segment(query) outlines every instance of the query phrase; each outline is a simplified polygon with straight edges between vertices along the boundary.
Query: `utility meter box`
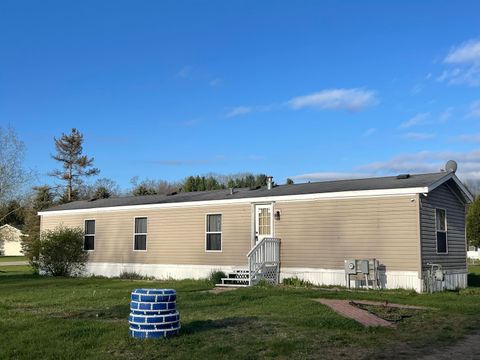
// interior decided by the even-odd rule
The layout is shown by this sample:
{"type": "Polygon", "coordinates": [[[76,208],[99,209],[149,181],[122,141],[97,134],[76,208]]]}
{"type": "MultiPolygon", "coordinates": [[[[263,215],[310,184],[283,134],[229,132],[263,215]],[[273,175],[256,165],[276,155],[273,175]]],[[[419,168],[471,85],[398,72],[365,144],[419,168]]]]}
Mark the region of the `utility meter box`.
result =
{"type": "Polygon", "coordinates": [[[346,260],[345,261],[345,273],[348,274],[357,274],[357,260],[353,259],[348,259],[346,260]]]}
{"type": "Polygon", "coordinates": [[[436,270],[434,274],[435,278],[435,280],[440,281],[444,281],[444,273],[441,269],[437,269],[439,270],[436,270]]]}
{"type": "Polygon", "coordinates": [[[357,260],[357,271],[358,273],[369,274],[369,260],[357,260]]]}

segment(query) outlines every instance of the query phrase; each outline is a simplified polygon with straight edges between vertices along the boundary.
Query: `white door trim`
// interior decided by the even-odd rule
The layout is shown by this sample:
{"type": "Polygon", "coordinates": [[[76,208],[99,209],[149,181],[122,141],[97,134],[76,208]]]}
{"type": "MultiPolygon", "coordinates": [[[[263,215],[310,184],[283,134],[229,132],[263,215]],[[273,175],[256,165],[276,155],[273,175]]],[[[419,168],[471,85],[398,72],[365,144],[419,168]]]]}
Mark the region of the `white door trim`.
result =
{"type": "Polygon", "coordinates": [[[258,236],[258,216],[259,212],[258,210],[262,208],[266,208],[269,209],[270,213],[270,234],[269,234],[263,237],[275,237],[274,220],[273,207],[273,203],[269,203],[267,204],[254,204],[253,209],[253,232],[252,247],[256,244],[258,236]]]}

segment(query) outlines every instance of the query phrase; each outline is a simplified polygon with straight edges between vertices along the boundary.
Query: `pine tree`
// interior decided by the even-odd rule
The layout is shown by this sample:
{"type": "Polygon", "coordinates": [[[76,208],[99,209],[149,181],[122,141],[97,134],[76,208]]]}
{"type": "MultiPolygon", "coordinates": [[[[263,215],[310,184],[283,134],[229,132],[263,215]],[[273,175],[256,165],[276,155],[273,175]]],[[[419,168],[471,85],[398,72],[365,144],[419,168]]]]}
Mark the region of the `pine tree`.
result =
{"type": "Polygon", "coordinates": [[[286,184],[289,185],[293,185],[294,183],[294,182],[291,178],[287,178],[286,180],[286,184]]]}
{"type": "Polygon", "coordinates": [[[96,175],[100,172],[99,169],[93,167],[94,158],[89,158],[85,155],[83,155],[83,134],[76,129],[74,127],[69,135],[63,133],[60,139],[54,138],[56,154],[51,157],[61,163],[63,168],[60,170],[54,170],[50,175],[66,182],[66,193],[65,191],[64,201],[69,202],[74,199],[74,190],[73,185],[75,184],[79,185],[83,177],[87,177],[96,175]]]}

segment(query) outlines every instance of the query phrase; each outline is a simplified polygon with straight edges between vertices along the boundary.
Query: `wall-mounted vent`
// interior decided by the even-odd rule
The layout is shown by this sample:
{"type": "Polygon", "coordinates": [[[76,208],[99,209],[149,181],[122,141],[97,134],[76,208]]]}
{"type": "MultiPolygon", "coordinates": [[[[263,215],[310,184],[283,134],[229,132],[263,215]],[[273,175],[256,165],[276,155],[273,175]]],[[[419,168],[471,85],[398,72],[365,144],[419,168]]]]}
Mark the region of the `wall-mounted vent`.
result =
{"type": "Polygon", "coordinates": [[[408,179],[410,176],[410,174],[400,174],[395,178],[400,179],[408,179]]]}

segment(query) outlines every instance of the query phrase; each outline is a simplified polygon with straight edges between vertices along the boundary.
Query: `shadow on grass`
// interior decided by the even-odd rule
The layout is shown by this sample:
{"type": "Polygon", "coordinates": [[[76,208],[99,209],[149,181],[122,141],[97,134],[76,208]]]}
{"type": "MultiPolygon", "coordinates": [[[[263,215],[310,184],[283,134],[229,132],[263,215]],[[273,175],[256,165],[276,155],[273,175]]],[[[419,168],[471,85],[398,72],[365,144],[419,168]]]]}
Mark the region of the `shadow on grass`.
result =
{"type": "Polygon", "coordinates": [[[188,323],[182,324],[182,332],[186,334],[190,334],[194,333],[201,332],[218,329],[236,328],[251,324],[257,321],[257,317],[232,317],[228,318],[214,320],[204,320],[192,321],[188,323]]]}
{"type": "Polygon", "coordinates": [[[470,273],[468,275],[468,286],[471,287],[480,287],[480,274],[470,273]]]}

